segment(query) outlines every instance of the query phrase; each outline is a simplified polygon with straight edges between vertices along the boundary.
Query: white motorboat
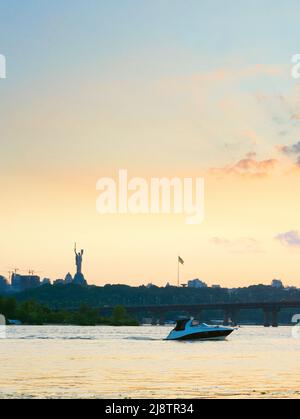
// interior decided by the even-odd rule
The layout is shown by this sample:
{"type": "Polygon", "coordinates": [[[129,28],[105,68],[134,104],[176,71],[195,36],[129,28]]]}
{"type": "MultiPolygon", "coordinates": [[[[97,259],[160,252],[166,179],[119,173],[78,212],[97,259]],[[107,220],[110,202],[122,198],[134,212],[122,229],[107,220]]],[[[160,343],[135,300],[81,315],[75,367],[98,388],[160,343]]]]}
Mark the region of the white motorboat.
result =
{"type": "Polygon", "coordinates": [[[170,333],[166,339],[167,340],[223,340],[231,334],[235,329],[230,327],[216,326],[210,326],[206,324],[196,322],[192,319],[182,319],[177,321],[176,326],[170,333]]]}

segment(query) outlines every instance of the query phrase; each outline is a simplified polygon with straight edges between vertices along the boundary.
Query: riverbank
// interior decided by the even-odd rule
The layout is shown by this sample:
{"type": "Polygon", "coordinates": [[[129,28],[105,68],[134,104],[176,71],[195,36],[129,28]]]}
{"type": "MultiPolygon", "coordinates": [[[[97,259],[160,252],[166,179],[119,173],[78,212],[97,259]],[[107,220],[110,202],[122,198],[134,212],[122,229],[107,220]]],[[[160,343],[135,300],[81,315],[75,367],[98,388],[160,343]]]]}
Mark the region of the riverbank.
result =
{"type": "Polygon", "coordinates": [[[0,314],[4,315],[8,324],[11,323],[36,326],[37,325],[63,325],[86,326],[99,326],[103,325],[112,326],[137,326],[140,324],[136,320],[130,317],[122,306],[116,306],[111,316],[107,317],[101,316],[99,310],[90,307],[86,305],[82,305],[78,310],[74,311],[61,309],[59,310],[52,309],[45,305],[40,304],[34,301],[17,302],[14,298],[10,298],[0,297],[0,314]]]}

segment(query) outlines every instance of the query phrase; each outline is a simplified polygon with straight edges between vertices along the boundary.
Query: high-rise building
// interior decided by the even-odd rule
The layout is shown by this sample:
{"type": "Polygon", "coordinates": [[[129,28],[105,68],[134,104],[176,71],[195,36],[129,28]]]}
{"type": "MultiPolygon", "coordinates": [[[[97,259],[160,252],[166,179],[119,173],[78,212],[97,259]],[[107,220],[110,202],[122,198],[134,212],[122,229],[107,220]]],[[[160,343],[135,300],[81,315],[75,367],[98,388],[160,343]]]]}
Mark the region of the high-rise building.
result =
{"type": "Polygon", "coordinates": [[[9,286],[8,282],[6,278],[2,276],[0,276],[0,292],[6,292],[9,286]]]}
{"type": "Polygon", "coordinates": [[[36,288],[40,286],[41,285],[40,278],[39,276],[29,275],[21,275],[14,273],[12,276],[12,286],[14,290],[14,291],[19,292],[29,289],[36,288]]]}

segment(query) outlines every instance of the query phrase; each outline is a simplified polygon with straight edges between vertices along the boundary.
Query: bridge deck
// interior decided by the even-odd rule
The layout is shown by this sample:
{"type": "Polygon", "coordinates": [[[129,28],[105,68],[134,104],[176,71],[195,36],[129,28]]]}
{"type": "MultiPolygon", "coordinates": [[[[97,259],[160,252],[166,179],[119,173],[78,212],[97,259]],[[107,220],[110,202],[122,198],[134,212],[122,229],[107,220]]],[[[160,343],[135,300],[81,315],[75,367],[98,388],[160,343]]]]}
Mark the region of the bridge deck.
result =
{"type": "MultiPolygon", "coordinates": [[[[128,313],[135,313],[148,311],[151,312],[181,311],[214,310],[238,310],[253,309],[272,310],[276,310],[292,308],[300,308],[300,301],[275,301],[273,302],[264,302],[238,303],[240,302],[232,303],[210,303],[188,304],[164,305],[155,305],[133,306],[127,306],[125,307],[128,313]]],[[[113,310],[113,307],[104,307],[103,310],[108,311],[113,310]]]]}

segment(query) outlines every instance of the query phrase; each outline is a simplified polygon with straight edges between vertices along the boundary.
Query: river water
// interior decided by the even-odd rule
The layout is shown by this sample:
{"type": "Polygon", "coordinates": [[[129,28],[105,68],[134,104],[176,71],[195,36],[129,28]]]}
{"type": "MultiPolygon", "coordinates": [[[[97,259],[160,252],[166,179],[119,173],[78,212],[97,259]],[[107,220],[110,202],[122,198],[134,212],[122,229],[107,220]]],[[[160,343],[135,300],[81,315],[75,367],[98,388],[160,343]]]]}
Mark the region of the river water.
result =
{"type": "Polygon", "coordinates": [[[159,326],[128,327],[78,327],[60,326],[28,327],[7,327],[7,339],[0,339],[1,368],[0,373],[0,398],[196,398],[300,398],[300,339],[292,338],[292,327],[283,327],[266,329],[262,327],[243,327],[236,331],[225,342],[172,342],[164,340],[171,328],[159,326]]]}

